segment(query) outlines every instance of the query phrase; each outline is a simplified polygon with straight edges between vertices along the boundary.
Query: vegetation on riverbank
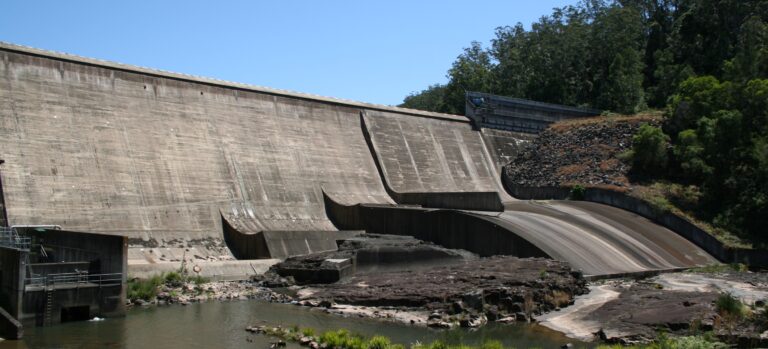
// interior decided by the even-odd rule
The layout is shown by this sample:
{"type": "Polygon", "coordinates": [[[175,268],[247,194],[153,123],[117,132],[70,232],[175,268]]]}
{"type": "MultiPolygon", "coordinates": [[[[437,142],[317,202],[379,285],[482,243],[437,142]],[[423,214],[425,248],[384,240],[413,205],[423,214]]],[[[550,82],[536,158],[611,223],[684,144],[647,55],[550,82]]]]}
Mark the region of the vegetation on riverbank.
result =
{"type": "Polygon", "coordinates": [[[192,283],[199,286],[210,281],[208,279],[200,276],[192,276],[179,272],[168,272],[155,275],[147,279],[129,278],[127,288],[127,298],[129,301],[138,300],[150,301],[156,298],[162,286],[165,285],[172,287],[180,287],[185,283],[192,283]]]}
{"type": "MultiPolygon", "coordinates": [[[[449,344],[438,340],[430,343],[413,343],[408,345],[392,343],[389,338],[382,336],[367,337],[362,335],[352,333],[344,329],[329,331],[316,335],[317,331],[311,328],[302,328],[296,327],[288,328],[261,326],[259,327],[247,327],[248,331],[277,338],[281,341],[295,342],[311,348],[360,349],[494,349],[511,349],[515,347],[505,347],[500,341],[492,340],[484,341],[481,345],[449,344]]],[[[597,349],[617,349],[621,348],[642,349],[711,349],[728,348],[726,344],[719,342],[710,334],[695,335],[682,337],[670,337],[661,333],[655,342],[649,344],[629,346],[613,345],[599,345],[597,349]]]]}

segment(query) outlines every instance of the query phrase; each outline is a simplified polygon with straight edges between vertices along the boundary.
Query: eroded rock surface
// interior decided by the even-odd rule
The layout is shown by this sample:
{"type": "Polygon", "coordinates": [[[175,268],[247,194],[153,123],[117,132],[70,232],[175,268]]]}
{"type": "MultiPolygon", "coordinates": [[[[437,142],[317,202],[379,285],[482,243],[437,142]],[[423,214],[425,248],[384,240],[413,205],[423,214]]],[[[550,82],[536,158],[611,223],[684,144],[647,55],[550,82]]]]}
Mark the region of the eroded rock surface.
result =
{"type": "Polygon", "coordinates": [[[600,339],[604,341],[626,344],[649,342],[657,337],[660,330],[673,335],[687,335],[700,331],[713,331],[725,341],[739,344],[739,348],[768,345],[768,338],[761,339],[760,335],[768,324],[761,324],[759,319],[766,318],[764,305],[768,296],[768,273],[743,273],[729,272],[712,274],[704,273],[670,273],[639,281],[615,280],[591,285],[589,294],[577,297],[574,306],[542,316],[541,322],[544,326],[563,332],[570,337],[586,340],[600,339]],[[730,294],[752,308],[753,316],[731,323],[719,313],[714,303],[721,294],[730,294]]]}
{"type": "Polygon", "coordinates": [[[474,260],[478,258],[475,254],[464,250],[448,249],[432,243],[405,236],[373,234],[366,234],[362,236],[347,239],[340,243],[338,251],[325,252],[289,258],[271,268],[272,272],[285,277],[293,277],[299,284],[324,283],[333,283],[355,274],[370,272],[375,272],[399,270],[414,270],[427,268],[437,265],[446,265],[474,260]]]}
{"type": "Polygon", "coordinates": [[[460,264],[437,267],[428,270],[412,271],[397,271],[356,275],[340,283],[312,286],[299,293],[304,305],[324,305],[332,310],[335,304],[405,310],[417,310],[431,314],[426,318],[418,317],[411,322],[422,322],[435,327],[447,327],[461,325],[468,327],[480,326],[488,321],[528,321],[534,316],[572,304],[574,296],[587,292],[585,281],[579,272],[574,272],[564,263],[548,259],[538,258],[524,259],[504,256],[479,259],[460,264]]]}

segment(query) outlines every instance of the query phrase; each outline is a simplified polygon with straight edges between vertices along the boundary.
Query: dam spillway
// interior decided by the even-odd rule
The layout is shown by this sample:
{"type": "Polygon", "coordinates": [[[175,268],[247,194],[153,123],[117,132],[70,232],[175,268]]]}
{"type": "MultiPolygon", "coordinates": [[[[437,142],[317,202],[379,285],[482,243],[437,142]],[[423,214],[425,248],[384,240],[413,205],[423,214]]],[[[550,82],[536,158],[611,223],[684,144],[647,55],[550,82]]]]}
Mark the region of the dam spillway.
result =
{"type": "MultiPolygon", "coordinates": [[[[498,227],[496,234],[511,234],[524,241],[518,252],[560,258],[592,275],[691,266],[715,261],[699,248],[670,231],[628,213],[609,216],[601,205],[565,209],[572,203],[553,203],[557,212],[509,196],[501,185],[499,167],[524,139],[512,132],[475,130],[467,118],[314,96],[147,69],[0,43],[0,158],[6,161],[0,170],[9,224],[55,224],[73,230],[129,236],[129,266],[171,264],[190,253],[201,261],[235,262],[232,243],[266,232],[278,237],[280,232],[311,232],[314,237],[339,231],[340,222],[331,220],[326,196],[341,206],[367,205],[384,209],[401,209],[403,197],[431,198],[430,193],[495,193],[503,206],[498,212],[460,211],[461,215],[498,227]],[[225,244],[225,225],[241,235],[225,244]],[[610,246],[613,254],[591,255],[610,246]],[[588,224],[576,218],[590,216],[588,224]]],[[[314,247],[307,239],[308,253],[314,247]]]]}

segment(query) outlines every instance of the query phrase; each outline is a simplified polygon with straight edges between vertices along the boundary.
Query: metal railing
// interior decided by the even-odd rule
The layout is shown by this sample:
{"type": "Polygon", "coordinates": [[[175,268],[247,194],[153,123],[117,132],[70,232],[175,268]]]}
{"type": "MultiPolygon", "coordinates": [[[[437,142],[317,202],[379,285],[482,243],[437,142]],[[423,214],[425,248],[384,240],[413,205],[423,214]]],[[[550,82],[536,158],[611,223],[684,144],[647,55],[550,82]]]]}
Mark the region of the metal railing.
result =
{"type": "Polygon", "coordinates": [[[110,273],[100,274],[78,273],[60,273],[58,274],[51,274],[44,276],[36,276],[25,278],[25,286],[32,286],[46,287],[51,286],[63,286],[67,285],[71,286],[88,285],[94,285],[105,286],[122,284],[123,280],[123,273],[110,273]]]}
{"type": "Polygon", "coordinates": [[[20,236],[14,228],[4,227],[0,227],[0,246],[29,251],[31,244],[31,238],[29,237],[20,236]]]}

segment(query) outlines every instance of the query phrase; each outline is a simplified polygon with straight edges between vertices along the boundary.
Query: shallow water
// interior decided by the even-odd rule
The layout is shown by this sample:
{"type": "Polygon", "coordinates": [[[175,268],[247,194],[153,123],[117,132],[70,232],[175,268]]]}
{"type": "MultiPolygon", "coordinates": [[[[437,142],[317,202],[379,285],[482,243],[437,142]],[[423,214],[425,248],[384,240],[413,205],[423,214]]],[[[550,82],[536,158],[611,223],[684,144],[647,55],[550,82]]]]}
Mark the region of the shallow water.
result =
{"type": "MultiPolygon", "coordinates": [[[[246,326],[261,324],[310,327],[320,331],[343,328],[369,336],[377,334],[388,336],[396,343],[409,344],[417,341],[428,342],[438,339],[451,343],[477,344],[490,339],[500,340],[507,346],[522,348],[536,347],[547,348],[558,348],[567,342],[583,345],[558,333],[536,325],[490,325],[475,331],[461,329],[442,331],[370,319],[350,318],[327,314],[318,309],[282,304],[274,304],[255,301],[235,301],[231,302],[209,302],[184,306],[177,305],[131,309],[126,317],[107,319],[103,321],[73,322],[45,328],[25,328],[25,338],[21,341],[0,341],[0,349],[13,348],[135,348],[139,349],[164,348],[268,348],[273,338],[251,334],[243,330],[246,326]]],[[[288,348],[300,348],[297,344],[288,348]]]]}

